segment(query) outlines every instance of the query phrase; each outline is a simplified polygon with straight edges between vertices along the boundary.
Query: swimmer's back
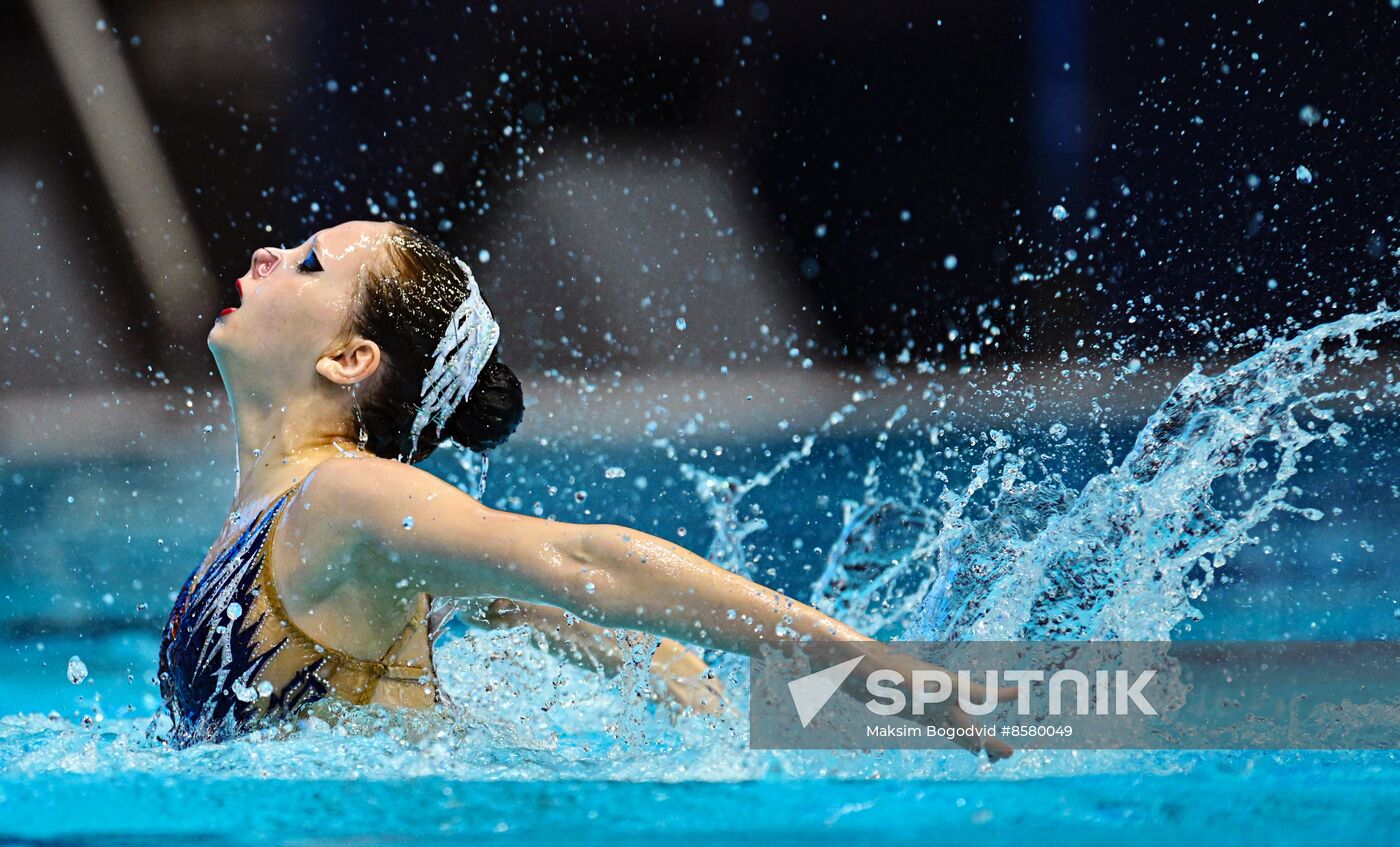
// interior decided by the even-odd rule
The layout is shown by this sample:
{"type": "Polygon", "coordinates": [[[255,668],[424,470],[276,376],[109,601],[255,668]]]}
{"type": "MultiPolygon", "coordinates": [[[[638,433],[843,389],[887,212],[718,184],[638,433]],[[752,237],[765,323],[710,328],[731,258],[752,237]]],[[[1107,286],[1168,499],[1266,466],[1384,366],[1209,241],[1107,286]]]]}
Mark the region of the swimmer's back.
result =
{"type": "Polygon", "coordinates": [[[298,717],[315,704],[334,698],[351,703],[427,707],[444,699],[434,671],[432,641],[442,613],[434,614],[432,597],[418,593],[408,608],[367,595],[352,582],[334,580],[336,564],[346,554],[331,540],[319,539],[315,511],[300,485],[292,485],[259,514],[238,537],[214,552],[208,565],[193,572],[179,593],[166,626],[160,656],[160,686],[173,727],[170,742],[181,747],[203,740],[221,740],[243,733],[266,721],[298,717]]]}

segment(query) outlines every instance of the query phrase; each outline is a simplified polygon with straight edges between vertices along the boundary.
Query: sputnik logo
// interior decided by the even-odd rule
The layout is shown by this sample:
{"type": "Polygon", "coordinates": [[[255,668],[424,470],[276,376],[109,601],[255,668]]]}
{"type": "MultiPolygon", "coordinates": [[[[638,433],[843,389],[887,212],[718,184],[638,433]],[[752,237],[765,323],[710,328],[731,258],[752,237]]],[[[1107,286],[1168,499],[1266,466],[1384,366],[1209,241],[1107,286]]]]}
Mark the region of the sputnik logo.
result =
{"type": "Polygon", "coordinates": [[[839,689],[858,663],[862,660],[863,656],[858,656],[854,658],[789,682],[788,687],[803,728],[807,727],[829,700],[839,689]]]}

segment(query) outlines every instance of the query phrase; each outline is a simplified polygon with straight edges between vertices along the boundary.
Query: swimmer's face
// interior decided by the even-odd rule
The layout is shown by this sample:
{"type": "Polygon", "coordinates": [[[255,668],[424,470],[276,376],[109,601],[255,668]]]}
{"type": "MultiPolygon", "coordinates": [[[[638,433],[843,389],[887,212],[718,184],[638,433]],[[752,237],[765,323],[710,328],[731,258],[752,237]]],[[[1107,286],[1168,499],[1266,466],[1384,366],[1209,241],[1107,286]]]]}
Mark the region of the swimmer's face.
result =
{"type": "Polygon", "coordinates": [[[255,369],[259,374],[279,373],[312,378],[317,360],[332,354],[343,329],[364,270],[380,260],[383,239],[392,233],[389,223],[353,221],[317,232],[301,244],[287,248],[261,248],[254,252],[248,273],[238,279],[240,306],[218,317],[207,338],[222,373],[255,369]]]}

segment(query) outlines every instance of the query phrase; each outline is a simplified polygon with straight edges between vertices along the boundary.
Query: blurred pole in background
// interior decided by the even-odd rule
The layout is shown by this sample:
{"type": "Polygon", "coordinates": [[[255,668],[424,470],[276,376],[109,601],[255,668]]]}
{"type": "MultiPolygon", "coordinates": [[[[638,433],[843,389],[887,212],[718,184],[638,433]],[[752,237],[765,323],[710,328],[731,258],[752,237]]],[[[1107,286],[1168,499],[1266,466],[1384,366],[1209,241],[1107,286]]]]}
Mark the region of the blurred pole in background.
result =
{"type": "Polygon", "coordinates": [[[66,0],[60,3],[30,0],[30,7],[115,209],[155,309],[155,330],[161,334],[156,345],[168,366],[177,361],[170,349],[201,350],[206,325],[216,303],[208,294],[215,290],[208,273],[200,239],[183,204],[173,175],[153,136],[152,123],[142,103],[132,73],[116,46],[97,26],[105,16],[97,0],[66,0]]]}

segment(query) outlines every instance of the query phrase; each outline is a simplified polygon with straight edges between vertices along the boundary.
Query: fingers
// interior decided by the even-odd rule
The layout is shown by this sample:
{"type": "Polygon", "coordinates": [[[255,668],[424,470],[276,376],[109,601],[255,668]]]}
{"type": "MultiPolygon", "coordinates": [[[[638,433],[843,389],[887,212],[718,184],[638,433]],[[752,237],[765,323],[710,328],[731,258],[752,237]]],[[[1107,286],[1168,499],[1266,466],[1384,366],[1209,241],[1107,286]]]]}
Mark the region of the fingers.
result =
{"type": "Polygon", "coordinates": [[[994,762],[1008,758],[1013,754],[1014,750],[1004,742],[996,738],[987,738],[984,745],[989,761],[994,762]]]}
{"type": "Polygon", "coordinates": [[[691,706],[698,712],[713,715],[718,715],[723,711],[724,707],[723,689],[707,682],[701,685],[699,695],[691,706]]]}
{"type": "Polygon", "coordinates": [[[723,712],[725,706],[723,686],[715,679],[699,678],[699,679],[671,676],[666,679],[667,692],[677,712],[689,709],[696,714],[718,715],[723,712]]]}
{"type": "Polygon", "coordinates": [[[955,731],[951,737],[954,742],[975,755],[979,755],[984,749],[991,763],[1010,757],[1015,750],[999,739],[976,730],[980,729],[961,708],[954,706],[946,711],[945,725],[962,732],[955,731]]]}

